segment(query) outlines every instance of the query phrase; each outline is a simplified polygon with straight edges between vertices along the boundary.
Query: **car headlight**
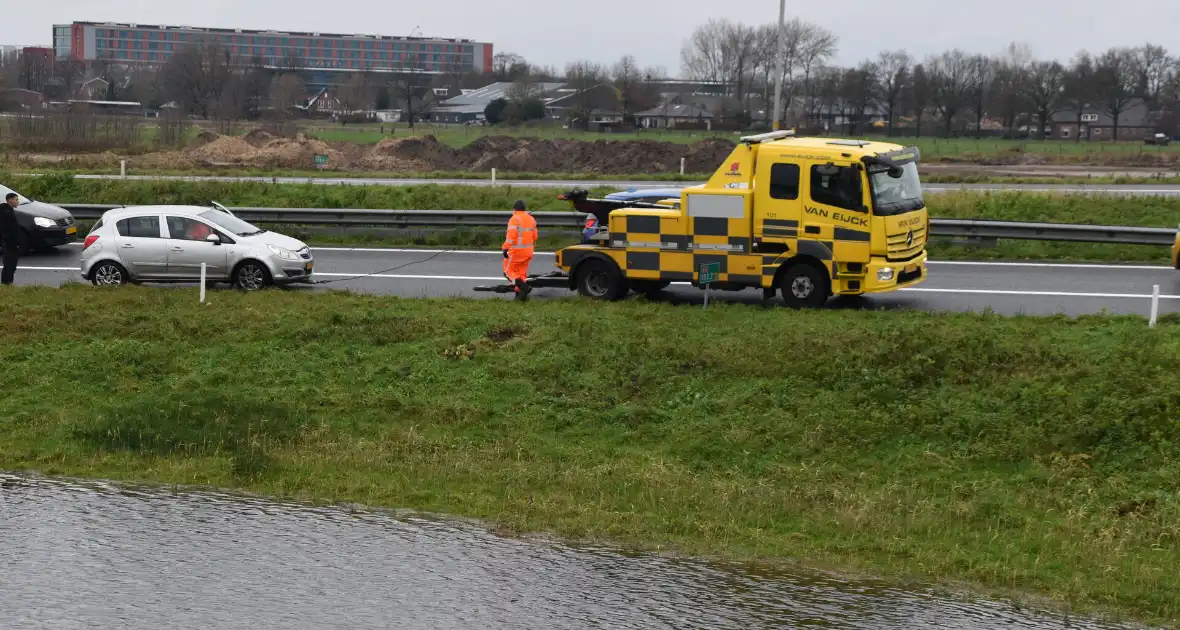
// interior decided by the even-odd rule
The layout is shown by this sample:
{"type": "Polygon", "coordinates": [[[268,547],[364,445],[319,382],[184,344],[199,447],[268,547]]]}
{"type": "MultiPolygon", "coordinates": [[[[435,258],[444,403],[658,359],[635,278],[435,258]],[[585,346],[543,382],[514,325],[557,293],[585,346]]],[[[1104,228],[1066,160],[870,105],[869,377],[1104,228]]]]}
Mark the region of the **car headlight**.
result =
{"type": "Polygon", "coordinates": [[[878,281],[885,282],[891,281],[894,277],[894,269],[887,267],[878,270],[877,275],[878,281]]]}
{"type": "Polygon", "coordinates": [[[299,256],[294,252],[285,248],[273,245],[267,245],[268,249],[277,257],[286,260],[298,260],[299,256]]]}
{"type": "Polygon", "coordinates": [[[44,217],[34,217],[34,224],[39,227],[44,228],[48,228],[57,227],[57,223],[55,220],[44,217]]]}

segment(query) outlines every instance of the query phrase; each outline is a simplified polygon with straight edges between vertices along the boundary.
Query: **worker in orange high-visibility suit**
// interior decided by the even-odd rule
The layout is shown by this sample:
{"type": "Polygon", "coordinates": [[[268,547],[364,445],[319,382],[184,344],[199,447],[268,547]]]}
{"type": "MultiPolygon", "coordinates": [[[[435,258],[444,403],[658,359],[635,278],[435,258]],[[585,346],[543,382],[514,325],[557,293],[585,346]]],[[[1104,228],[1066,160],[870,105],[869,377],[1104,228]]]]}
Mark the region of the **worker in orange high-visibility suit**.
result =
{"type": "Polygon", "coordinates": [[[504,274],[514,286],[517,299],[525,300],[532,288],[527,285],[528,268],[533,256],[538,233],[536,220],[528,213],[524,200],[516,200],[512,217],[509,221],[505,241],[502,248],[504,259],[504,274]]]}

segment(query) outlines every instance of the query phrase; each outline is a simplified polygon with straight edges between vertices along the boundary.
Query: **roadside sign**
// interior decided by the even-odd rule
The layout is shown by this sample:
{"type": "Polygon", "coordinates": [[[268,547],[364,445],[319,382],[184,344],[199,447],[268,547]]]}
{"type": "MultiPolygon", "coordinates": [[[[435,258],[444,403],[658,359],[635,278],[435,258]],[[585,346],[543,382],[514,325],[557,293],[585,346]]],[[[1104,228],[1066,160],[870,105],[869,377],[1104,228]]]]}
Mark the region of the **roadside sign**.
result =
{"type": "Polygon", "coordinates": [[[712,262],[714,263],[701,264],[699,271],[699,278],[698,283],[702,285],[707,285],[717,281],[720,271],[720,262],[712,262]]]}
{"type": "Polygon", "coordinates": [[[322,168],[328,162],[329,156],[322,154],[316,154],[315,157],[315,162],[317,166],[322,168]]]}
{"type": "Polygon", "coordinates": [[[713,262],[700,265],[699,272],[698,285],[703,286],[705,292],[703,308],[707,309],[709,297],[709,285],[717,281],[720,273],[720,262],[713,262]]]}

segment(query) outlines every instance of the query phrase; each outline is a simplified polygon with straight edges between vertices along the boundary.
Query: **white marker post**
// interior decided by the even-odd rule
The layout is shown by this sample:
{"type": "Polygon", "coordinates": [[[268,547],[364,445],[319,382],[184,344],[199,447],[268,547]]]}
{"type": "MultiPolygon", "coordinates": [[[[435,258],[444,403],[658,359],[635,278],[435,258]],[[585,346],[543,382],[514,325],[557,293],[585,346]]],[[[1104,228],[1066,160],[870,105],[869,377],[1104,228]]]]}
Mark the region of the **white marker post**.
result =
{"type": "Polygon", "coordinates": [[[205,303],[206,290],[206,263],[201,263],[200,278],[200,303],[203,304],[205,303]]]}
{"type": "Polygon", "coordinates": [[[682,157],[680,160],[680,174],[682,177],[685,173],[686,163],[686,158],[682,157]]]}
{"type": "Polygon", "coordinates": [[[1154,328],[1157,324],[1159,308],[1160,286],[1158,285],[1153,285],[1153,291],[1149,323],[1149,327],[1154,328]]]}
{"type": "Polygon", "coordinates": [[[497,174],[496,168],[492,168],[491,171],[491,181],[492,185],[495,185],[496,181],[496,172],[497,174]]]}
{"type": "Polygon", "coordinates": [[[120,160],[120,175],[122,179],[126,179],[126,160],[120,160]]]}

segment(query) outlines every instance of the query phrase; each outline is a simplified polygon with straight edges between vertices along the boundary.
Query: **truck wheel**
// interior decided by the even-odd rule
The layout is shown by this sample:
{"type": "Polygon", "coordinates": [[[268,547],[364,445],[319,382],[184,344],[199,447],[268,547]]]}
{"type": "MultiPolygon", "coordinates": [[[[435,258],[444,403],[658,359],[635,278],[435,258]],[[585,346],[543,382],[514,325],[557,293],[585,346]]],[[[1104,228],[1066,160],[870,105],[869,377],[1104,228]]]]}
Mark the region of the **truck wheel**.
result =
{"type": "Polygon", "coordinates": [[[583,296],[614,301],[620,299],[626,295],[628,288],[625,279],[617,267],[602,260],[595,259],[587,261],[578,267],[576,281],[578,292],[583,296]]]}
{"type": "Polygon", "coordinates": [[[649,297],[659,293],[670,286],[671,281],[647,280],[632,280],[630,283],[631,290],[635,292],[649,297]]]}
{"type": "Polygon", "coordinates": [[[801,263],[792,266],[781,273],[779,281],[779,289],[787,306],[791,308],[821,308],[830,296],[828,281],[826,274],[822,272],[813,265],[805,263],[801,263]]]}

